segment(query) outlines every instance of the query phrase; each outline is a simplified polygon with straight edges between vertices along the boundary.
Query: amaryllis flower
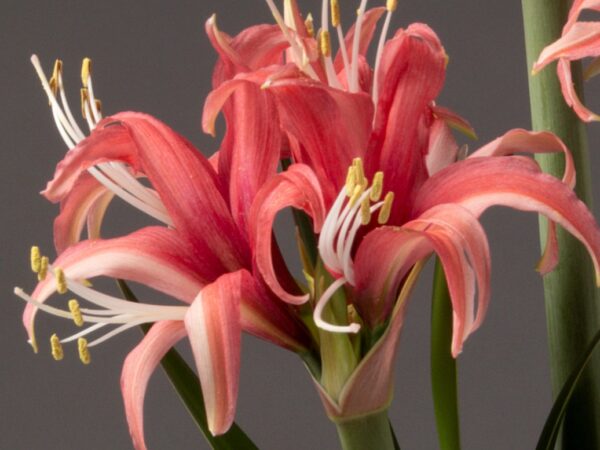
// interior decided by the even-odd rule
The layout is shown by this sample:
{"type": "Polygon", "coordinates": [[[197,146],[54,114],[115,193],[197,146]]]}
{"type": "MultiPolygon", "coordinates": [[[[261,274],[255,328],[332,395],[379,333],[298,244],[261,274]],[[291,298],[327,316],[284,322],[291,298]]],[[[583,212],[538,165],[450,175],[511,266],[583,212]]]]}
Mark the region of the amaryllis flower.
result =
{"type": "MultiPolygon", "coordinates": [[[[83,98],[83,108],[92,133],[86,138],[77,126],[64,95],[60,62],[55,68],[54,75],[48,83],[35,56],[33,60],[50,101],[58,128],[70,149],[58,166],[44,193],[49,200],[61,202],[62,209],[55,225],[56,243],[60,256],[51,264],[35,246],[32,251],[32,268],[38,275],[39,283],[30,296],[18,287],[14,292],[28,303],[23,318],[32,345],[37,352],[38,346],[34,331],[34,320],[38,310],[74,321],[77,326],[90,325],[70,337],[51,337],[52,353],[57,360],[63,358],[63,346],[76,340],[83,363],[91,361],[89,349],[128,329],[144,323],[153,323],[151,330],[125,360],[122,377],[122,390],[131,433],[136,448],[144,449],[142,410],[147,381],[166,351],[185,336],[189,338],[202,386],[210,431],[216,434],[224,433],[233,422],[238,386],[241,332],[245,331],[297,352],[305,351],[310,345],[309,335],[290,307],[274,296],[264,284],[253,276],[253,263],[244,216],[258,188],[251,185],[275,175],[280,150],[279,141],[273,141],[274,164],[265,167],[265,158],[235,160],[236,168],[223,175],[186,140],[157,119],[142,113],[124,112],[102,119],[92,93],[88,62],[83,63],[88,92],[83,98]],[[122,237],[103,240],[98,238],[99,226],[108,203],[115,193],[168,226],[149,226],[122,237]],[[90,287],[86,281],[99,276],[107,276],[141,283],[183,302],[182,307],[129,302],[100,292],[90,287]],[[77,296],[68,301],[68,308],[49,306],[45,302],[55,292],[77,296]],[[77,243],[87,217],[90,239],[77,243]],[[138,182],[140,176],[148,179],[150,188],[138,182]],[[248,173],[253,173],[252,181],[245,180],[248,173]],[[92,306],[79,306],[82,300],[92,306]]],[[[286,172],[289,197],[294,206],[303,207],[305,180],[313,174],[299,166],[286,172]]],[[[240,146],[245,142],[251,145],[251,123],[241,124],[229,134],[240,146]]],[[[324,208],[311,198],[309,213],[315,217],[324,216],[324,208]]],[[[222,149],[220,164],[232,155],[222,149]]],[[[265,141],[261,141],[261,148],[267,152],[265,141]]]]}
{"type": "Polygon", "coordinates": [[[571,62],[589,57],[594,58],[584,72],[584,78],[588,80],[600,73],[600,26],[600,22],[581,21],[579,18],[582,12],[587,9],[596,11],[600,11],[600,2],[596,0],[575,0],[571,7],[567,22],[563,28],[561,38],[544,48],[533,68],[534,73],[540,71],[547,65],[554,61],[558,61],[557,70],[563,95],[566,101],[574,110],[581,120],[588,122],[600,120],[600,116],[593,112],[583,105],[575,89],[572,79],[571,62]]]}
{"type": "MultiPolygon", "coordinates": [[[[373,70],[364,57],[378,18],[386,11],[382,7],[366,11],[366,1],[361,2],[355,27],[343,38],[334,1],[331,24],[339,31],[341,47],[336,58],[332,58],[327,2],[323,2],[321,30],[315,39],[311,18],[302,18],[294,1],[285,1],[284,16],[268,1],[282,34],[270,27],[253,27],[232,38],[217,30],[214,18],[207,23],[208,32],[222,59],[240,68],[231,79],[219,81],[205,104],[203,124],[206,131],[212,132],[216,115],[232,94],[253,84],[260,85],[276,104],[282,137],[289,147],[290,169],[308,167],[315,174],[304,183],[304,193],[312,207],[304,207],[321,231],[318,237],[319,262],[305,265],[308,289],[303,296],[287,290],[276,274],[277,263],[272,261],[272,225],[277,211],[292,204],[285,172],[272,178],[259,190],[250,214],[252,253],[264,281],[278,297],[291,304],[310,303],[316,328],[327,332],[348,334],[357,364],[338,389],[332,391],[314,374],[330,417],[350,419],[385,409],[391,400],[393,360],[401,330],[406,300],[421,262],[435,252],[444,266],[454,310],[452,354],[458,356],[467,337],[482,324],[489,298],[490,260],[487,240],[478,219],[489,206],[500,205],[543,214],[564,227],[586,245],[599,274],[600,234],[592,215],[572,191],[575,179],[570,153],[553,134],[512,130],[464,159],[447,125],[469,130],[468,123],[433,102],[442,88],[448,58],[436,34],[425,24],[412,24],[386,41],[387,27],[396,2],[389,2],[373,70]],[[562,181],[542,173],[535,161],[515,153],[563,152],[567,167],[562,181]],[[348,313],[333,319],[325,313],[334,297],[344,299],[348,313]],[[280,51],[282,36],[289,44],[284,58],[273,64],[272,52],[280,51]],[[328,210],[324,222],[309,210],[319,211],[322,201],[328,210]]],[[[544,274],[555,266],[558,257],[553,226],[538,270],[544,274]]],[[[322,360],[339,357],[321,352],[322,360]]]]}

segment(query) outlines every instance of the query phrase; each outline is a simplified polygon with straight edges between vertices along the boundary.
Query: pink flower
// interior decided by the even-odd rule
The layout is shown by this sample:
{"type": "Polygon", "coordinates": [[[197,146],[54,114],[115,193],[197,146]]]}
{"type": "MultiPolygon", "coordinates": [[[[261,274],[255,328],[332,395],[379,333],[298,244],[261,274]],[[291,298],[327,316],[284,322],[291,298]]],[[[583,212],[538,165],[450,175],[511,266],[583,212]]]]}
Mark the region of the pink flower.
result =
{"type": "Polygon", "coordinates": [[[581,120],[588,122],[600,120],[599,116],[584,106],[578,96],[573,83],[570,62],[589,57],[594,58],[584,73],[584,78],[588,80],[600,72],[600,61],[598,57],[600,53],[600,22],[579,21],[579,17],[584,9],[600,11],[600,2],[596,0],[575,0],[570,10],[568,20],[563,29],[561,37],[556,41],[544,48],[533,68],[534,73],[540,71],[547,65],[554,61],[558,61],[557,71],[565,100],[574,110],[581,120]]]}
{"type": "MultiPolygon", "coordinates": [[[[35,56],[33,60],[50,101],[58,128],[70,149],[43,193],[50,201],[61,201],[61,212],[55,224],[56,245],[60,255],[51,265],[36,249],[32,253],[32,266],[41,280],[30,296],[18,287],[14,292],[28,302],[23,318],[32,345],[37,352],[33,321],[38,310],[75,321],[76,325],[92,324],[67,338],[51,337],[53,355],[59,360],[63,355],[62,345],[77,340],[82,361],[88,363],[90,359],[89,349],[126,330],[144,323],[155,323],[149,333],[125,360],[122,377],[122,390],[131,433],[136,448],[144,449],[142,410],[147,381],[166,351],[186,335],[190,341],[202,386],[210,429],[215,435],[225,432],[233,422],[238,386],[241,331],[245,331],[294,351],[304,351],[310,344],[307,332],[288,306],[279,300],[255,277],[246,221],[247,212],[260,184],[274,175],[280,152],[278,134],[268,132],[257,135],[251,122],[241,123],[227,135],[240,146],[259,148],[248,158],[224,146],[220,153],[219,172],[187,141],[155,118],[141,113],[124,112],[102,119],[92,94],[84,98],[83,106],[92,133],[86,138],[74,121],[64,94],[60,65],[48,83],[35,56]],[[168,226],[149,226],[123,237],[103,240],[97,238],[103,214],[114,193],[168,226]],[[84,281],[99,276],[121,278],[143,284],[184,302],[181,307],[129,302],[94,290],[84,281]],[[61,294],[70,291],[93,306],[83,308],[76,299],[68,302],[69,310],[46,305],[45,301],[56,291],[61,294]],[[86,218],[90,239],[77,243],[86,218]],[[141,177],[149,179],[150,189],[136,180],[141,177]],[[88,336],[111,329],[88,343],[88,336]],[[227,160],[236,166],[228,171],[227,160]]],[[[303,170],[295,168],[288,172],[290,196],[303,197],[291,176],[303,170]]],[[[91,79],[86,72],[85,80],[91,93],[91,79]]],[[[285,277],[283,266],[277,275],[285,277]]]]}
{"type": "MultiPolygon", "coordinates": [[[[206,28],[223,61],[242,69],[227,79],[220,78],[206,102],[203,120],[204,129],[211,133],[216,116],[231,94],[255,83],[270,95],[275,103],[283,141],[289,143],[289,156],[304,175],[305,210],[321,230],[318,239],[319,257],[334,279],[318,299],[312,291],[302,295],[287,291],[275,273],[277,265],[271,258],[271,229],[276,212],[288,206],[287,172],[273,177],[258,191],[250,216],[252,250],[260,275],[276,295],[291,304],[312,303],[314,323],[323,330],[340,333],[383,334],[372,344],[359,349],[359,363],[339,393],[328,392],[316,380],[330,417],[350,418],[386,408],[391,398],[393,361],[401,330],[406,300],[416,276],[411,270],[434,252],[439,256],[446,273],[454,311],[452,354],[458,356],[467,337],[481,325],[488,305],[490,270],[489,244],[477,218],[488,208],[497,204],[539,213],[560,224],[585,244],[599,274],[600,234],[592,215],[572,191],[575,179],[570,153],[553,134],[512,130],[464,159],[449,129],[449,124],[469,131],[468,123],[434,103],[444,81],[447,56],[435,33],[424,24],[413,24],[385,40],[389,18],[395,5],[390,2],[373,70],[364,58],[377,20],[386,10],[378,7],[367,12],[362,1],[356,24],[342,42],[337,58],[332,58],[325,5],[319,41],[311,36],[311,22],[302,20],[294,1],[289,0],[283,18],[269,1],[288,48],[285,60],[262,64],[262,56],[281,48],[281,38],[272,27],[251,27],[232,39],[218,30],[213,17],[206,28]],[[542,173],[534,160],[513,154],[542,152],[563,152],[566,158],[566,170],[562,181],[542,173]],[[341,292],[352,312],[344,323],[330,323],[321,314],[335,292],[341,292]],[[320,204],[325,203],[327,214],[322,223],[320,204]]],[[[553,223],[539,271],[544,274],[553,268],[558,258],[553,223]]],[[[324,282],[317,269],[307,277],[310,284],[324,282]]]]}

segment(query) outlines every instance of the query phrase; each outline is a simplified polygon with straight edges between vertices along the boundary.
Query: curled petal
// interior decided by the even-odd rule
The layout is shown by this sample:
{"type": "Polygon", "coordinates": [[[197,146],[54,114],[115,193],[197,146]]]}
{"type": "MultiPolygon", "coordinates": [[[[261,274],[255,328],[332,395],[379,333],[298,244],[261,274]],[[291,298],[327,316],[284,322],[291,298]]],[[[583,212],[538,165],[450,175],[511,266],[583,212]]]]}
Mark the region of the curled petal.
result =
{"type": "Polygon", "coordinates": [[[209,429],[213,435],[223,434],[229,429],[234,419],[239,383],[241,332],[240,301],[243,289],[240,271],[222,276],[202,290],[189,308],[184,320],[202,387],[209,429]]]}
{"type": "Polygon", "coordinates": [[[447,166],[456,161],[458,153],[458,145],[449,127],[445,121],[441,119],[435,119],[431,127],[429,133],[429,140],[426,160],[427,171],[430,176],[447,166]]]}
{"type": "Polygon", "coordinates": [[[557,70],[563,96],[568,105],[572,108],[580,119],[586,122],[596,121],[600,120],[600,116],[584,106],[576,91],[572,76],[571,66],[569,61],[562,59],[558,61],[557,70]]]}
{"type": "Polygon", "coordinates": [[[470,123],[465,119],[449,109],[441,106],[434,105],[431,109],[433,114],[436,118],[444,120],[448,126],[462,133],[468,137],[472,139],[478,139],[474,129],[470,123]]]}
{"type": "Polygon", "coordinates": [[[146,445],[144,437],[143,416],[143,407],[145,394],[149,379],[166,352],[187,334],[182,321],[163,321],[155,324],[135,349],[131,351],[125,360],[121,377],[121,387],[125,408],[125,412],[135,450],[146,450],[146,445]]]}
{"type": "Polygon", "coordinates": [[[479,216],[489,207],[495,205],[502,205],[525,211],[535,211],[558,223],[585,245],[594,263],[598,281],[600,273],[598,262],[600,255],[600,232],[593,217],[587,208],[567,185],[553,177],[542,173],[536,163],[528,158],[517,156],[510,156],[501,158],[470,158],[455,164],[437,173],[424,184],[415,201],[413,213],[417,216],[436,205],[444,203],[458,203],[471,211],[474,215],[479,216]]]}
{"type": "Polygon", "coordinates": [[[88,238],[99,238],[100,225],[105,211],[114,194],[87,173],[83,173],[74,185],[72,190],[61,202],[61,210],[54,222],[54,243],[58,254],[62,253],[65,249],[79,241],[84,225],[88,220],[88,238]]]}
{"type": "Polygon", "coordinates": [[[272,256],[272,234],[273,222],[277,213],[287,207],[293,207],[305,211],[313,220],[313,225],[315,233],[319,232],[325,218],[325,208],[318,180],[310,168],[304,165],[294,164],[286,171],[272,178],[263,186],[257,195],[253,204],[250,217],[252,246],[255,253],[255,258],[258,269],[266,283],[277,296],[290,303],[299,304],[307,300],[306,296],[293,295],[286,291],[281,285],[276,274],[272,256]]]}

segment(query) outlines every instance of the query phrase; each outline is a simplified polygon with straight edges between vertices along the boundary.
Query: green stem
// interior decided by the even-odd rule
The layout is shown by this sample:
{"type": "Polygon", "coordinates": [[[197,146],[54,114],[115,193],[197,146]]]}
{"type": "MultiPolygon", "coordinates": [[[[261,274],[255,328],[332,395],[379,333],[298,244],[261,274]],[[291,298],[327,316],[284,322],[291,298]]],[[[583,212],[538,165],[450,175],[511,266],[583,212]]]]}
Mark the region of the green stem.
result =
{"type": "Polygon", "coordinates": [[[394,442],[393,434],[387,415],[387,410],[370,415],[352,420],[341,421],[336,423],[338,434],[343,450],[393,450],[396,448],[394,442]]]}
{"type": "Polygon", "coordinates": [[[431,374],[432,392],[440,450],[460,450],[460,426],[458,409],[457,378],[456,360],[451,356],[452,326],[452,307],[443,269],[438,259],[436,260],[432,300],[431,339],[431,374]]]}
{"type": "MultiPolygon", "coordinates": [[[[574,368],[596,330],[600,327],[593,267],[585,249],[578,241],[559,227],[558,238],[560,253],[560,262],[554,272],[544,277],[544,285],[552,383],[553,391],[556,396],[574,368]]],[[[529,75],[529,87],[533,129],[552,131],[562,139],[573,154],[577,173],[576,194],[591,208],[591,178],[585,127],[567,105],[562,97],[555,63],[534,76],[529,75]]],[[[599,367],[596,357],[583,377],[570,403],[564,422],[562,445],[564,449],[579,448],[600,448],[600,419],[598,408],[600,404],[599,367]]],[[[569,5],[569,0],[522,0],[528,67],[528,73],[544,47],[558,38],[566,21],[569,5]]],[[[541,155],[536,158],[544,171],[561,178],[564,170],[564,158],[559,154],[541,155]]],[[[573,79],[577,88],[581,86],[581,65],[573,62],[573,79]]],[[[546,238],[547,222],[540,220],[540,236],[543,244],[546,238]]]]}

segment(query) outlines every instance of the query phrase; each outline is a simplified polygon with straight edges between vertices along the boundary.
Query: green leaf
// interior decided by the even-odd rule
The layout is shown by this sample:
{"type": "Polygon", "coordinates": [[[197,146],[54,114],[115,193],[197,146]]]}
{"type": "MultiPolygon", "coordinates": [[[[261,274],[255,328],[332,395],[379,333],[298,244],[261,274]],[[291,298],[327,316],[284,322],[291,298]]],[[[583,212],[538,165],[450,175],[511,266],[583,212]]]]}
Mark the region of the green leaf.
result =
{"type": "MultiPolygon", "coordinates": [[[[217,450],[258,450],[258,448],[235,422],[226,434],[219,436],[212,436],[208,428],[203,399],[198,378],[195,373],[175,349],[171,349],[161,360],[161,364],[171,383],[212,449],[217,450]]],[[[138,300],[124,280],[116,280],[124,298],[130,301],[137,302],[138,300]]],[[[145,334],[151,327],[148,323],[141,326],[145,334]]]]}
{"type": "Polygon", "coordinates": [[[431,374],[432,392],[439,444],[442,450],[460,450],[460,425],[458,409],[457,378],[456,361],[451,355],[452,325],[452,309],[444,272],[439,260],[436,260],[432,300],[431,339],[431,374]]]}
{"type": "Polygon", "coordinates": [[[553,450],[560,430],[560,427],[567,411],[567,406],[574,392],[581,377],[600,341],[600,329],[594,337],[585,352],[580,359],[574,370],[568,378],[556,399],[542,431],[537,445],[535,450],[553,450]]]}

